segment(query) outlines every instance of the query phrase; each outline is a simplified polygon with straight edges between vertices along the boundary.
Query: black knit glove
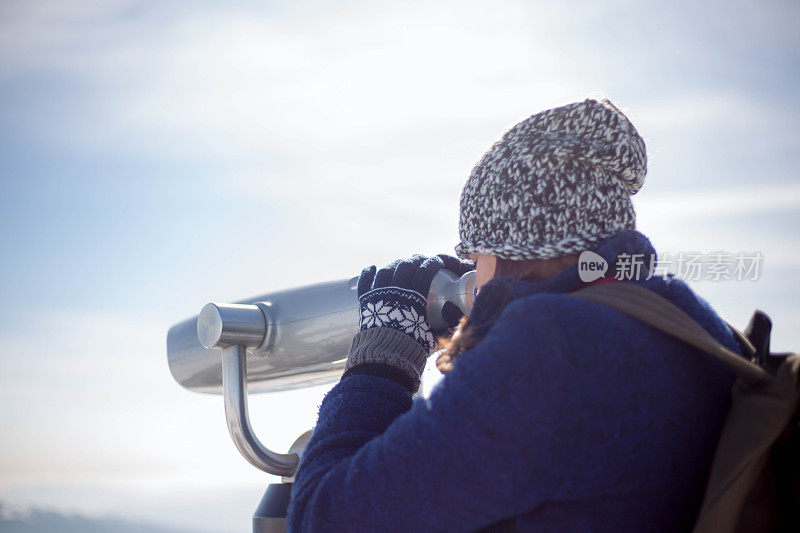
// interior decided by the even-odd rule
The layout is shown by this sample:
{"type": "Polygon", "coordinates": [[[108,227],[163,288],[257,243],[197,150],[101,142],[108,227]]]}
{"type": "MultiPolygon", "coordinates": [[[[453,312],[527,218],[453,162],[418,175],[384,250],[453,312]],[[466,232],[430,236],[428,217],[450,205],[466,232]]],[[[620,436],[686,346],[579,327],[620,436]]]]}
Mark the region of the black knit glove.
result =
{"type": "MultiPolygon", "coordinates": [[[[402,372],[404,379],[398,379],[412,391],[416,390],[428,356],[435,346],[435,335],[427,319],[426,300],[434,276],[443,268],[449,267],[459,275],[471,270],[472,264],[447,256],[426,257],[419,254],[410,259],[396,261],[378,271],[374,265],[363,270],[358,282],[358,297],[360,305],[360,333],[355,337],[347,363],[345,376],[355,373],[386,374],[386,370],[375,366],[388,365],[402,372]]],[[[451,311],[446,314],[449,320],[456,315],[451,311]]]]}

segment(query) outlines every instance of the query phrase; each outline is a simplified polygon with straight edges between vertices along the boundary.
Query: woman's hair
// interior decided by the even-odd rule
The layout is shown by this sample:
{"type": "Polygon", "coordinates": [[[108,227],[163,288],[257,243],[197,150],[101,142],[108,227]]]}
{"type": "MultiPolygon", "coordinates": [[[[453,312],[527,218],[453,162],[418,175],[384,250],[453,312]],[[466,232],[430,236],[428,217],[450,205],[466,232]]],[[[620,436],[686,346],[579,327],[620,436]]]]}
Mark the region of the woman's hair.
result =
{"type": "MultiPolygon", "coordinates": [[[[436,365],[440,372],[445,373],[452,369],[456,358],[461,352],[471,349],[481,342],[488,331],[497,319],[503,308],[509,301],[505,301],[498,309],[497,313],[485,322],[472,324],[468,315],[463,317],[450,338],[443,337],[439,339],[439,346],[441,350],[437,358],[436,365]]],[[[567,267],[577,262],[578,253],[550,259],[534,260],[511,260],[497,257],[495,271],[493,277],[503,276],[528,281],[541,281],[551,278],[567,267]]]]}

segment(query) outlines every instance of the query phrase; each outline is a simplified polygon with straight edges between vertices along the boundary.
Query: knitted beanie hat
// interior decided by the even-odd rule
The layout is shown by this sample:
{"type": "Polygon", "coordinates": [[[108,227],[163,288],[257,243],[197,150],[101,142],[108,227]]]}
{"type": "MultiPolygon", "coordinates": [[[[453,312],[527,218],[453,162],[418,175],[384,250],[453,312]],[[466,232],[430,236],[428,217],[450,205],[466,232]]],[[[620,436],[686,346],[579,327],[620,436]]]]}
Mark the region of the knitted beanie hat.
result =
{"type": "Polygon", "coordinates": [[[553,258],[586,250],[619,231],[635,229],[635,215],[630,196],[641,188],[646,172],[646,151],[644,141],[624,114],[608,101],[587,100],[537,113],[514,126],[483,157],[473,169],[461,194],[458,255],[465,258],[472,253],[482,253],[515,260],[553,258]]]}

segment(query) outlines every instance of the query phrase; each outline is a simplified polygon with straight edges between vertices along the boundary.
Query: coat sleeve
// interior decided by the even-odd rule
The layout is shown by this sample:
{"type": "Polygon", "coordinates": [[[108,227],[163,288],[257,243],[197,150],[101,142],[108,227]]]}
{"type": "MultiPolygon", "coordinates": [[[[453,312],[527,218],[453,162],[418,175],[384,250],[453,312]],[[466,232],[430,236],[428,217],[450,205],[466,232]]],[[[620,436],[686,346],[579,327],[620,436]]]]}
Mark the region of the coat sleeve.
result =
{"type": "Polygon", "coordinates": [[[297,474],[288,518],[290,531],[421,531],[472,530],[530,510],[553,494],[559,483],[574,438],[569,421],[580,399],[570,385],[576,367],[557,325],[544,309],[536,309],[536,320],[528,300],[510,303],[481,344],[461,355],[454,369],[436,386],[429,398],[412,401],[407,390],[388,379],[360,374],[344,379],[329,392],[320,408],[319,421],[297,474]]]}

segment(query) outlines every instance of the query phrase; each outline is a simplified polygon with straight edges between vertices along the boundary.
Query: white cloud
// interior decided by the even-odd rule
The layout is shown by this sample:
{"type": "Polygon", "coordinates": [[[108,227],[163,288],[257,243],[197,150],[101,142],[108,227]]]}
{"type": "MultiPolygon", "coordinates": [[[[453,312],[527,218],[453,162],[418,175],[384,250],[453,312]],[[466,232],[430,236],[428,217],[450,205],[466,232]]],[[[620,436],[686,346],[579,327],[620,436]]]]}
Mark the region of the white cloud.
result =
{"type": "MultiPolygon", "coordinates": [[[[192,393],[181,388],[171,377],[166,362],[165,338],[169,323],[151,322],[140,316],[110,316],[98,314],[44,314],[40,311],[32,314],[36,319],[34,328],[0,336],[4,348],[3,371],[0,375],[0,397],[5,407],[0,417],[0,425],[5,429],[0,436],[0,487],[69,482],[94,484],[113,479],[118,486],[154,486],[179,488],[208,483],[236,485],[253,479],[252,469],[237,453],[225,430],[222,397],[192,393]]],[[[325,390],[325,386],[301,391],[258,395],[251,399],[254,428],[266,436],[265,444],[284,452],[295,438],[314,425],[316,406],[325,390]],[[285,407],[276,411],[276,402],[285,407]]]]}
{"type": "Polygon", "coordinates": [[[710,92],[698,92],[650,98],[645,101],[635,103],[633,113],[629,113],[639,129],[643,131],[662,129],[667,130],[684,131],[688,128],[705,128],[715,125],[724,125],[746,131],[759,124],[772,123],[780,119],[780,115],[760,102],[746,97],[732,88],[725,90],[710,92]]]}
{"type": "Polygon", "coordinates": [[[765,212],[792,209],[800,209],[800,184],[767,184],[756,187],[707,190],[700,189],[668,192],[649,192],[645,190],[633,197],[638,216],[665,222],[678,221],[694,222],[699,219],[704,219],[735,215],[742,217],[750,216],[765,212]]]}
{"type": "Polygon", "coordinates": [[[717,250],[724,250],[732,252],[762,252],[769,267],[791,267],[800,264],[800,244],[797,233],[770,230],[768,223],[770,216],[782,213],[789,217],[793,216],[800,222],[800,184],[776,184],[734,189],[651,192],[643,191],[633,197],[637,215],[637,228],[651,238],[659,251],[672,253],[696,251],[707,253],[717,250]],[[719,231],[718,221],[727,221],[731,226],[731,231],[719,231]],[[742,231],[742,226],[751,228],[742,231]]]}
{"type": "Polygon", "coordinates": [[[112,149],[115,143],[129,144],[131,132],[154,132],[172,144],[153,143],[149,148],[164,153],[181,149],[187,138],[198,140],[211,150],[238,154],[271,151],[302,160],[360,147],[383,146],[398,134],[409,135],[428,124],[482,124],[488,121],[516,120],[538,108],[584,94],[583,83],[549,35],[547,10],[518,2],[504,2],[487,9],[481,4],[444,2],[420,3],[413,8],[391,4],[351,3],[332,12],[281,20],[267,11],[249,13],[207,6],[158,19],[151,8],[142,16],[128,16],[136,3],[121,2],[99,13],[88,7],[66,18],[60,11],[30,14],[15,19],[1,45],[7,51],[5,74],[50,71],[80,78],[91,84],[107,84],[100,100],[91,94],[91,101],[105,110],[99,124],[72,124],[72,143],[93,144],[112,149]]]}

